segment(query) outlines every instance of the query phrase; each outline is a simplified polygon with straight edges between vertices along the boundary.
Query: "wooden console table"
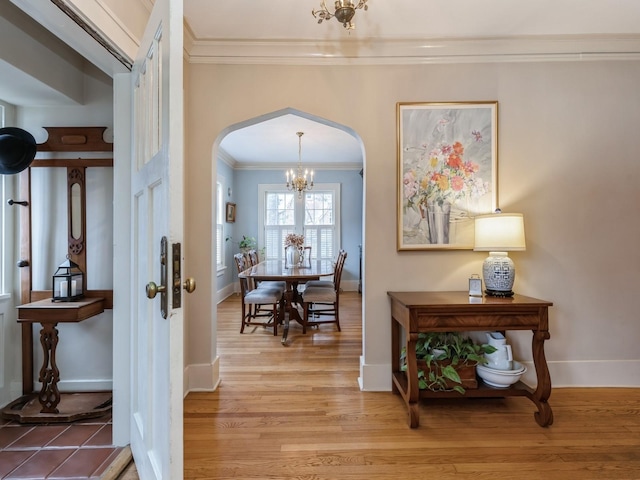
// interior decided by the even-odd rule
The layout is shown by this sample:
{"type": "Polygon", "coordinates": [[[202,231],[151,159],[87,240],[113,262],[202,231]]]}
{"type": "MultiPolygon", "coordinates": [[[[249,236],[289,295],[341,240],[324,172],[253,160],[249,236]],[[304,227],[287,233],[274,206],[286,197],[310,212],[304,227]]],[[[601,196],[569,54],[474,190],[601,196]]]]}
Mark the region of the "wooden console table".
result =
{"type": "Polygon", "coordinates": [[[419,390],[416,354],[416,343],[419,332],[482,331],[533,330],[532,348],[533,358],[537,379],[537,386],[535,390],[522,382],[505,389],[492,388],[479,381],[478,389],[467,389],[464,397],[491,397],[526,396],[539,408],[533,416],[539,425],[545,427],[553,424],[553,413],[547,401],[551,393],[551,382],[544,352],[544,341],[550,338],[548,327],[548,307],[553,306],[551,302],[518,295],[509,298],[485,297],[469,297],[468,292],[387,292],[391,302],[392,332],[392,366],[393,392],[402,396],[408,408],[409,426],[414,428],[419,426],[419,410],[418,403],[421,398],[453,398],[462,396],[454,391],[443,391],[419,390]],[[402,346],[406,347],[407,371],[401,371],[400,356],[402,346]],[[404,328],[404,341],[401,345],[401,328],[404,328]]]}
{"type": "MultiPolygon", "coordinates": [[[[110,392],[104,393],[98,392],[92,396],[96,398],[89,401],[77,399],[78,394],[71,396],[73,403],[78,404],[68,406],[61,412],[58,408],[61,401],[61,395],[57,386],[60,378],[60,374],[56,362],[56,351],[59,338],[57,324],[62,322],[69,323],[77,323],[103,312],[105,307],[105,298],[85,298],[75,302],[53,302],[50,298],[18,306],[18,322],[25,324],[41,323],[42,327],[40,334],[40,341],[43,352],[43,361],[39,374],[39,381],[43,384],[37,397],[40,404],[40,413],[33,413],[30,402],[32,396],[23,396],[3,410],[3,416],[19,421],[36,422],[53,422],[68,421],[102,415],[110,408],[110,392]],[[95,402],[109,403],[101,408],[95,408],[95,402]]],[[[23,363],[28,370],[33,369],[33,358],[23,355],[23,363]]]]}

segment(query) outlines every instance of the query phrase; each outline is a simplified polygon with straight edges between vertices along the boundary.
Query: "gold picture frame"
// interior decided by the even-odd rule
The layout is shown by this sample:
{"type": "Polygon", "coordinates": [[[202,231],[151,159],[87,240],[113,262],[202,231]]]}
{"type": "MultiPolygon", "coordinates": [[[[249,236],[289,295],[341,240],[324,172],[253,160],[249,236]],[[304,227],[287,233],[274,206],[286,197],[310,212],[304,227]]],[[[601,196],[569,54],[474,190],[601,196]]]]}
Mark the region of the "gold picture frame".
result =
{"type": "Polygon", "coordinates": [[[226,213],[226,222],[229,223],[234,223],[236,218],[236,205],[235,203],[227,202],[225,211],[226,213]]]}
{"type": "Polygon", "coordinates": [[[466,102],[449,102],[397,103],[396,111],[397,121],[397,250],[470,250],[474,247],[474,216],[493,212],[497,206],[498,132],[498,101],[470,101],[466,102]]]}

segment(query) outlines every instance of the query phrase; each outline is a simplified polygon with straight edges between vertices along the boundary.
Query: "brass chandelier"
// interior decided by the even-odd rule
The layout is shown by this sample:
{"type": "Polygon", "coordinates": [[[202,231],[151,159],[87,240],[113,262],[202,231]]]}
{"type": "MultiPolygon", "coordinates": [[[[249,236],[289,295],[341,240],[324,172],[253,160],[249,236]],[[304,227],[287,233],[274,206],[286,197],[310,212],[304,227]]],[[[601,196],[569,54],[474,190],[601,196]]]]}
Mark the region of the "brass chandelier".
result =
{"type": "Polygon", "coordinates": [[[320,10],[312,10],[313,17],[318,19],[319,24],[334,17],[341,23],[342,23],[345,29],[350,30],[356,29],[352,20],[355,14],[355,9],[361,9],[368,10],[367,1],[369,0],[336,0],[333,14],[328,9],[324,0],[322,0],[320,10]]]}
{"type": "Polygon", "coordinates": [[[302,193],[307,190],[311,190],[314,184],[313,179],[314,173],[312,169],[310,172],[306,169],[303,171],[301,163],[301,138],[304,132],[296,132],[299,138],[298,161],[297,173],[292,169],[285,171],[287,181],[286,185],[288,190],[297,191],[298,193],[298,198],[302,198],[302,193]],[[307,181],[308,174],[310,177],[310,182],[307,181]]]}

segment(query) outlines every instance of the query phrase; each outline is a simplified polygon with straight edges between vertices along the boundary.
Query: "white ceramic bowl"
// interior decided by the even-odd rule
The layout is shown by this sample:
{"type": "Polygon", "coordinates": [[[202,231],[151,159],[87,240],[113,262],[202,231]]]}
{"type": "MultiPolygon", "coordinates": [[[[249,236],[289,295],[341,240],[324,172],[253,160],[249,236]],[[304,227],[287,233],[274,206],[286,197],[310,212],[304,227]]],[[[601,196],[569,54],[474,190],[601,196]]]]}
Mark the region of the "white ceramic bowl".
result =
{"type": "Polygon", "coordinates": [[[518,362],[513,361],[513,369],[509,370],[502,370],[496,369],[482,365],[477,365],[476,370],[479,377],[488,385],[497,388],[506,388],[518,381],[526,371],[526,367],[518,362]]]}

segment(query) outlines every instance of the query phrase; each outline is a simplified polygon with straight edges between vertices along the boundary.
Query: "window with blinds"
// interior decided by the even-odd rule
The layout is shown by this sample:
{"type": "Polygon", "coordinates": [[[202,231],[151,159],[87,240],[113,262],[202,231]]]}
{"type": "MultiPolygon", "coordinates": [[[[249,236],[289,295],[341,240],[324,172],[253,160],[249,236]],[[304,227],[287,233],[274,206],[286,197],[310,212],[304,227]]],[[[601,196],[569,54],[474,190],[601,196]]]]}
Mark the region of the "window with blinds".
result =
{"type": "Polygon", "coordinates": [[[340,228],[339,217],[339,184],[316,184],[313,190],[304,193],[301,199],[294,193],[287,190],[285,186],[277,185],[259,185],[260,215],[262,238],[258,238],[259,244],[264,246],[266,259],[284,259],[284,244],[286,236],[290,233],[302,233],[305,238],[305,245],[311,246],[311,258],[332,260],[339,249],[340,228]]]}

